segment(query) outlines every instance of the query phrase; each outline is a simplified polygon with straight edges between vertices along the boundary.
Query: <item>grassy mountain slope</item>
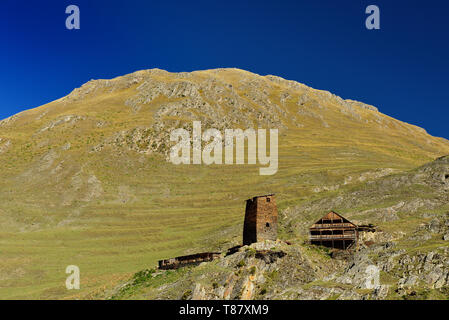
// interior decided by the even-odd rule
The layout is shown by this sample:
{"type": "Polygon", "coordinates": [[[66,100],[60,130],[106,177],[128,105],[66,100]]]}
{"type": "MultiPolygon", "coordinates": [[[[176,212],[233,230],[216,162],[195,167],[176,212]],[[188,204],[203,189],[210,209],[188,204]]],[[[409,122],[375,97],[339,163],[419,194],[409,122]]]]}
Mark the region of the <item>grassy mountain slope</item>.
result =
{"type": "MultiPolygon", "coordinates": [[[[449,299],[449,157],[445,157],[405,173],[390,175],[360,186],[346,188],[318,200],[304,202],[281,211],[280,222],[282,229],[277,242],[267,241],[242,247],[237,253],[222,256],[215,261],[168,271],[149,269],[138,272],[128,281],[95,297],[118,299],[419,299],[449,299]],[[307,238],[309,223],[318,219],[320,214],[339,207],[347,218],[358,224],[376,223],[377,232],[361,233],[357,250],[350,252],[338,252],[308,244],[307,238]],[[366,269],[375,265],[379,271],[379,282],[375,288],[368,287],[366,269]]],[[[214,238],[209,236],[208,242],[210,247],[214,238]]]]}
{"type": "Polygon", "coordinates": [[[281,210],[328,196],[343,188],[355,187],[386,175],[414,168],[449,152],[449,141],[428,135],[423,129],[399,121],[382,114],[375,107],[338,97],[328,92],[313,89],[301,84],[272,76],[261,76],[237,69],[221,69],[183,73],[170,73],[157,69],[137,72],[110,80],[90,81],[67,96],[46,105],[20,113],[0,122],[0,195],[0,298],[62,298],[86,295],[113,286],[137,271],[152,265],[159,259],[207,247],[202,240],[211,235],[235,242],[239,239],[245,199],[258,194],[276,192],[281,210]],[[259,176],[259,165],[206,166],[202,165],[176,166],[166,161],[170,146],[169,133],[173,128],[191,128],[193,120],[200,120],[204,128],[279,128],[279,170],[274,176],[259,176]],[[72,263],[81,268],[82,289],[78,292],[66,291],[65,286],[65,267],[72,263]]]}

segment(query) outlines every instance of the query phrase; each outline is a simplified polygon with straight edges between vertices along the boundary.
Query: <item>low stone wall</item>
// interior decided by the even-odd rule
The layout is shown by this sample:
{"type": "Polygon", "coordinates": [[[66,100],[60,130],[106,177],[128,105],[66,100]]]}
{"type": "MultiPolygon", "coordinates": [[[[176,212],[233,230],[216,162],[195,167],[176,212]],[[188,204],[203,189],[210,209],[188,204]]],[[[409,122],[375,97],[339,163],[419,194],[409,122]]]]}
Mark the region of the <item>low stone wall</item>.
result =
{"type": "Polygon", "coordinates": [[[205,252],[203,253],[199,253],[191,255],[177,257],[159,261],[159,269],[176,269],[184,266],[198,264],[203,262],[207,262],[212,261],[220,256],[220,253],[214,252],[205,252]]]}

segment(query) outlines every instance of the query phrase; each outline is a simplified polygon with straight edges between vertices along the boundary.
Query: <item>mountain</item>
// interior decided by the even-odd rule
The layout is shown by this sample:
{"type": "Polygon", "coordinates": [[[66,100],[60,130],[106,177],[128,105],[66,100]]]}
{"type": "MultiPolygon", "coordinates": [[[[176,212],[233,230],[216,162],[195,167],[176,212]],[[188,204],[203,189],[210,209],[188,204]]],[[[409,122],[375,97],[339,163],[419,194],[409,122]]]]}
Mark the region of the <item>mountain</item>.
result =
{"type": "MultiPolygon", "coordinates": [[[[57,298],[86,297],[121,283],[138,271],[153,266],[157,260],[203,249],[222,248],[240,242],[245,200],[257,194],[276,193],[280,214],[308,206],[305,217],[320,216],[332,203],[335,210],[376,210],[377,199],[364,204],[333,200],[326,205],[327,199],[355,188],[364,188],[381,179],[402,174],[449,153],[449,141],[431,136],[422,129],[384,115],[376,107],[351,100],[345,100],[328,92],[274,76],[261,76],[239,69],[219,69],[175,74],[153,68],[109,80],[92,80],[60,99],[40,107],[22,112],[0,122],[0,194],[0,298],[57,298]],[[192,129],[192,121],[201,121],[202,128],[231,129],[262,128],[279,130],[279,167],[276,174],[267,176],[259,175],[259,165],[175,165],[169,162],[170,132],[177,128],[192,129]],[[81,291],[70,291],[65,288],[65,267],[76,264],[81,270],[81,291]]],[[[290,239],[301,239],[300,225],[307,225],[311,220],[286,220],[280,221],[284,231],[279,236],[290,239]],[[287,228],[297,224],[298,229],[287,228]]],[[[379,216],[373,221],[382,226],[391,224],[379,216]]],[[[408,208],[397,207],[398,215],[408,208]]]]}

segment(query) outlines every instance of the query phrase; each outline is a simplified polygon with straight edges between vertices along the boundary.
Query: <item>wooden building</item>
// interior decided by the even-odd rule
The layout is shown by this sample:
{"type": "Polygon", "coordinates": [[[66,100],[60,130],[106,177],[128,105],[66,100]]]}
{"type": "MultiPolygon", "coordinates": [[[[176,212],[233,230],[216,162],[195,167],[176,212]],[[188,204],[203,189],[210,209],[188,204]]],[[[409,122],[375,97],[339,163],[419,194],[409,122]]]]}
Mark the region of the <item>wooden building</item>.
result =
{"type": "Polygon", "coordinates": [[[358,230],[357,226],[339,214],[333,211],[331,211],[312,225],[310,228],[310,244],[320,245],[332,248],[336,248],[345,250],[356,244],[358,239],[358,230]]]}
{"type": "Polygon", "coordinates": [[[243,245],[249,245],[249,244],[266,240],[277,240],[277,231],[278,213],[276,204],[274,194],[268,194],[270,195],[257,196],[250,199],[246,200],[246,205],[244,225],[243,236],[243,245]]]}

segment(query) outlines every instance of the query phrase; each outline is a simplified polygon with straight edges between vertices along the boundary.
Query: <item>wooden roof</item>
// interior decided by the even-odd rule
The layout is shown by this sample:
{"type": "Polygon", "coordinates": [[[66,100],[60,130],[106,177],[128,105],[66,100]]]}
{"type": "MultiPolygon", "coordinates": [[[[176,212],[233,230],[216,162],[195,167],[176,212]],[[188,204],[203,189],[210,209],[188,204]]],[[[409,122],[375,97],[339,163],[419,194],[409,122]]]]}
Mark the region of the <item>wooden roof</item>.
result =
{"type": "Polygon", "coordinates": [[[337,220],[342,219],[344,223],[349,223],[356,227],[356,225],[348,220],[338,213],[334,211],[331,211],[324,216],[314,223],[314,225],[319,223],[323,220],[337,220]]]}

